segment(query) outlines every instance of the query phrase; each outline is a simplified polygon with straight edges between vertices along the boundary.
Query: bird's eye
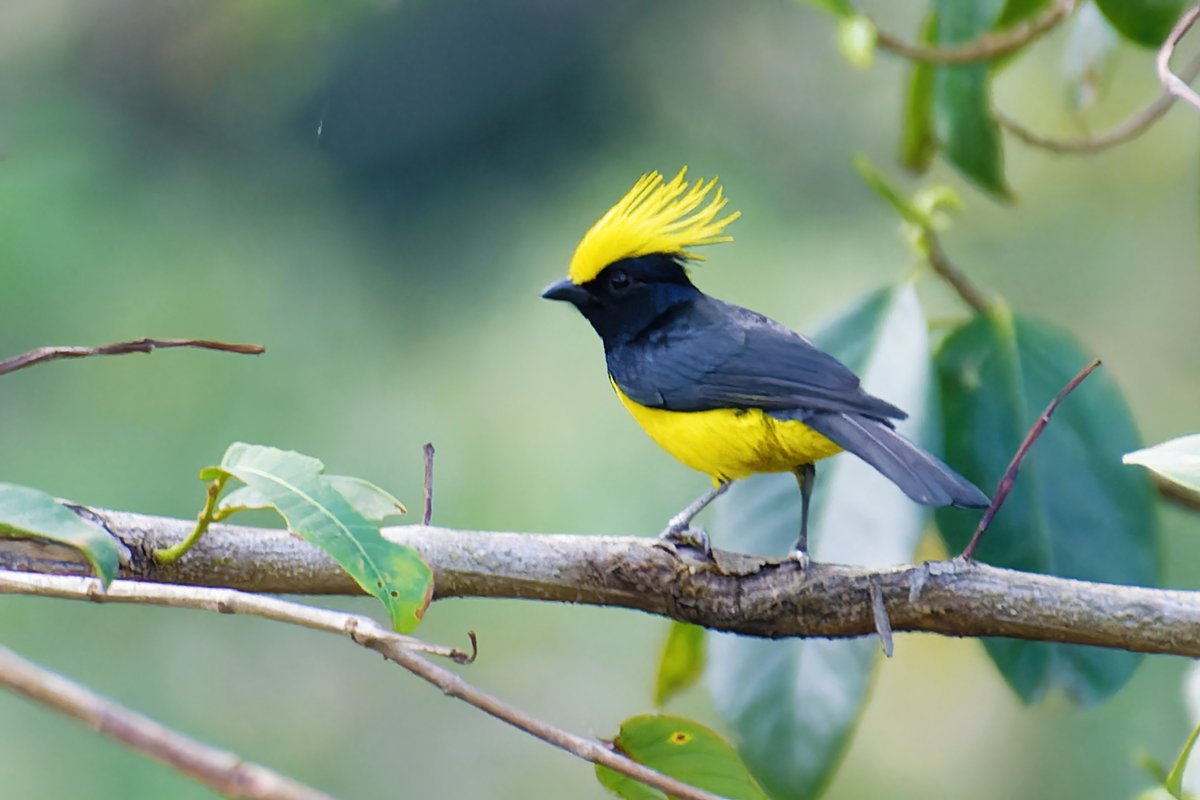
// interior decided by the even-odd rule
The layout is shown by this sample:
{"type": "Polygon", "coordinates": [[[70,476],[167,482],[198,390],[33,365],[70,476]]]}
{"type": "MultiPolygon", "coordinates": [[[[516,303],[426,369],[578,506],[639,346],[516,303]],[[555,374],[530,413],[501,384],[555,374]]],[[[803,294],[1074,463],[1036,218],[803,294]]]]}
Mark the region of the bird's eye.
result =
{"type": "Polygon", "coordinates": [[[629,275],[624,271],[619,269],[612,272],[609,277],[609,288],[613,291],[620,292],[628,288],[631,282],[629,275]]]}

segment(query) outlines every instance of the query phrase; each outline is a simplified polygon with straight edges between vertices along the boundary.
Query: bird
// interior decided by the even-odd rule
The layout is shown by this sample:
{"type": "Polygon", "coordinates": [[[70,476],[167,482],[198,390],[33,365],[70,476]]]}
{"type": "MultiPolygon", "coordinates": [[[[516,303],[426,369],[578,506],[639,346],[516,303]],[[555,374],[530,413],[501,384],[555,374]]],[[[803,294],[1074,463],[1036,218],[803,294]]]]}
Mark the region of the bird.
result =
{"type": "Polygon", "coordinates": [[[897,432],[893,423],[908,415],[891,403],[867,393],[851,370],[795,331],[763,315],[707,295],[692,282],[687,267],[704,258],[692,248],[733,240],[724,230],[741,212],[721,214],[728,202],[716,178],[688,182],[686,166],[669,182],[657,171],[646,172],[581,238],[569,262],[567,277],[546,287],[541,297],[574,305],[602,340],[609,380],[619,400],[652,440],[685,465],[710,476],[713,487],[671,518],[660,536],[669,543],[695,545],[711,555],[707,535],[691,528],[692,519],[735,481],[760,473],[791,472],[797,477],[801,502],[801,524],[791,555],[807,565],[808,515],[817,461],[846,450],[868,463],[920,505],[987,508],[989,497],[947,465],[897,432]]]}

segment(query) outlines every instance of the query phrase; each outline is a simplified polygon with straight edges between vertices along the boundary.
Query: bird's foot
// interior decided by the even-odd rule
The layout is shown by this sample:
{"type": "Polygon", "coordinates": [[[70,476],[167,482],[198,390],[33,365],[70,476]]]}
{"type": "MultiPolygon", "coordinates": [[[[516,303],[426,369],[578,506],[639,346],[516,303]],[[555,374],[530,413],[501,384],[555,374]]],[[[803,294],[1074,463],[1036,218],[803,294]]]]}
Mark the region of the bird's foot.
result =
{"type": "Polygon", "coordinates": [[[789,554],[789,559],[796,562],[802,572],[806,572],[811,564],[811,560],[806,550],[798,549],[793,549],[789,554]]]}
{"type": "Polygon", "coordinates": [[[704,529],[690,526],[686,523],[681,524],[670,524],[659,536],[659,542],[673,552],[677,546],[687,547],[698,550],[708,559],[712,559],[712,549],[708,535],[704,529]]]}

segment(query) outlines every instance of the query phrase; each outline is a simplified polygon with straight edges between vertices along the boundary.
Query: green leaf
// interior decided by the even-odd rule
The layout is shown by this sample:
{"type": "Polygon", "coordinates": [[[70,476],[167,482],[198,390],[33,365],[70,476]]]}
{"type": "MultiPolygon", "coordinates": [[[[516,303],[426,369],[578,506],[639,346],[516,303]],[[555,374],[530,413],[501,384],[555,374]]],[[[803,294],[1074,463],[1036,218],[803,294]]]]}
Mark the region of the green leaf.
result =
{"type": "Polygon", "coordinates": [[[901,191],[862,154],[856,154],[853,160],[853,165],[867,185],[896,211],[906,223],[921,228],[932,227],[932,219],[915,206],[901,191]]]}
{"type": "MultiPolygon", "coordinates": [[[[714,633],[709,638],[708,683],[717,710],[732,730],[733,738],[751,770],[772,795],[782,797],[814,797],[829,778],[863,709],[880,648],[874,638],[844,641],[795,639],[775,641],[714,633]]],[[[817,336],[818,343],[862,376],[866,388],[907,410],[912,415],[898,426],[907,435],[936,451],[938,435],[927,326],[912,286],[906,283],[871,293],[817,336]]],[[[818,464],[810,525],[813,558],[817,561],[879,566],[908,562],[929,519],[929,510],[914,503],[864,462],[843,454],[818,464]]],[[[799,529],[800,497],[792,475],[766,475],[735,483],[719,502],[714,528],[716,541],[755,554],[787,552],[799,529]]]]}
{"type": "MultiPolygon", "coordinates": [[[[1011,201],[1012,195],[1003,174],[1003,145],[1000,130],[990,109],[991,73],[988,62],[942,66],[937,71],[934,93],[934,112],[935,128],[943,155],[960,173],[997,199],[1011,201]]],[[[937,0],[937,42],[943,45],[962,44],[989,30],[1002,10],[1002,4],[997,0],[937,0]]]]}
{"type": "Polygon", "coordinates": [[[1174,439],[1148,448],[1137,450],[1123,455],[1123,461],[1127,464],[1138,464],[1147,468],[1176,484],[1192,491],[1200,491],[1200,433],[1174,439]]]}
{"type": "MultiPolygon", "coordinates": [[[[1137,447],[1138,437],[1130,414],[1113,380],[1101,369],[1066,398],[1026,458],[1011,494],[980,543],[976,558],[988,564],[1085,580],[1120,584],[1157,585],[1160,574],[1157,525],[1153,493],[1146,475],[1123,468],[1120,455],[1137,447]]],[[[994,488],[1026,433],[1048,403],[1090,358],[1066,333],[1043,322],[1013,315],[999,304],[991,314],[977,316],[951,333],[937,354],[949,463],[982,488],[994,488]]],[[[1092,647],[989,638],[984,645],[1009,684],[1028,703],[1059,687],[1081,703],[1093,703],[1109,696],[1124,684],[1140,661],[1140,654],[1092,647]]],[[[951,551],[962,549],[972,534],[977,520],[948,510],[938,511],[938,526],[951,551]]]]}
{"type": "MultiPolygon", "coordinates": [[[[698,723],[684,718],[665,715],[639,715],[626,720],[613,744],[615,748],[639,763],[694,786],[733,800],[769,800],[732,747],[717,733],[698,723]]],[[[601,784],[616,795],[627,800],[666,800],[666,795],[622,774],[597,764],[596,775],[601,784]]]]}
{"type": "MultiPolygon", "coordinates": [[[[369,521],[377,524],[408,512],[401,501],[377,485],[357,477],[334,475],[320,475],[319,479],[335,490],[354,507],[356,511],[369,521]]],[[[242,486],[223,497],[217,506],[224,511],[250,510],[270,508],[274,505],[263,495],[249,486],[242,486]]]]}
{"type": "Polygon", "coordinates": [[[803,0],[803,2],[821,9],[841,19],[848,19],[858,16],[858,12],[854,7],[850,0],[803,0]]]}
{"type": "Polygon", "coordinates": [[[212,480],[222,474],[236,478],[249,486],[259,497],[250,500],[264,499],[283,516],[289,530],[328,553],[361,587],[383,603],[396,631],[409,632],[417,626],[429,602],[432,590],[432,573],[413,548],[389,541],[322,477],[324,466],[319,460],[294,452],[236,442],[228,448],[220,465],[201,471],[202,480],[212,480]]]}
{"type": "MultiPolygon", "coordinates": [[[[932,62],[912,61],[905,99],[900,155],[900,161],[903,166],[917,173],[924,173],[930,166],[938,148],[934,125],[934,93],[936,82],[937,68],[932,62]]],[[[922,24],[920,38],[921,43],[930,44],[936,42],[937,18],[935,14],[928,14],[922,24]]]]}
{"type": "Polygon", "coordinates": [[[1193,729],[1177,757],[1170,772],[1166,775],[1163,786],[1173,797],[1182,799],[1184,795],[1183,784],[1183,776],[1193,749],[1200,734],[1200,724],[1193,729]]]}
{"type": "Polygon", "coordinates": [[[864,15],[853,16],[839,20],[837,43],[840,51],[850,64],[860,69],[868,69],[872,64],[876,46],[878,31],[872,20],[864,15]]]}
{"type": "Polygon", "coordinates": [[[95,575],[106,587],[115,578],[119,565],[120,552],[116,541],[107,531],[83,519],[49,495],[36,489],[0,482],[0,537],[47,539],[74,547],[86,557],[95,575]]]}
{"type": "Polygon", "coordinates": [[[388,519],[407,513],[407,509],[401,501],[379,486],[357,477],[336,475],[323,476],[323,480],[343,497],[363,516],[371,522],[382,523],[388,519]]]}
{"type": "Polygon", "coordinates": [[[1095,0],[1095,4],[1111,24],[1115,30],[1128,40],[1147,47],[1157,48],[1161,46],[1189,3],[1189,0],[1095,0]]]}
{"type": "Polygon", "coordinates": [[[703,627],[688,623],[673,621],[660,659],[655,691],[654,702],[656,706],[661,706],[674,695],[692,686],[700,677],[704,669],[706,632],[703,627]]]}
{"type": "Polygon", "coordinates": [[[992,26],[994,30],[1010,28],[1025,21],[1036,14],[1046,10],[1050,7],[1051,0],[1007,0],[992,26]]]}

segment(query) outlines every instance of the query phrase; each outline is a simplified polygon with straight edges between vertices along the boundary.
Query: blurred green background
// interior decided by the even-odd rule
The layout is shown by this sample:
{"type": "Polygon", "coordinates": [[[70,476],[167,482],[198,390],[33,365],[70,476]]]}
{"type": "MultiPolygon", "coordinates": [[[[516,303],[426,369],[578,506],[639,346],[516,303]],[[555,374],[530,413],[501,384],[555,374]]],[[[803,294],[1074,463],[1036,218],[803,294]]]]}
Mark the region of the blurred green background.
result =
{"type": "MultiPolygon", "coordinates": [[[[478,529],[650,534],[707,483],[659,451],[627,418],[606,387],[599,342],[578,316],[537,298],[541,287],[562,275],[578,236],[646,169],[718,174],[743,218],[695,275],[703,288],[804,330],[911,265],[892,216],[849,167],[857,151],[894,171],[905,63],[882,55],[870,72],[855,71],[837,53],[831,19],[800,3],[697,0],[358,2],[127,0],[0,1],[0,356],[50,344],[97,344],[151,335],[265,342],[262,358],[182,351],[42,366],[0,381],[0,478],[91,504],[188,518],[203,501],[196,472],[238,439],[313,453],[337,473],[363,475],[419,506],[422,442],[437,445],[435,522],[478,529]]],[[[513,731],[343,641],[263,622],[195,613],[0,597],[0,641],[169,725],[344,797],[605,797],[586,765],[513,731]]],[[[1198,430],[1197,115],[1179,108],[1141,140],[1096,157],[1055,157],[1009,142],[1008,172],[1020,202],[999,207],[938,166],[933,177],[959,186],[968,203],[945,242],[965,270],[1024,310],[1076,332],[1121,383],[1149,442],[1198,430]]],[[[1022,709],[973,641],[901,636],[828,797],[1128,797],[1148,781],[1130,761],[1139,749],[1170,759],[1188,730],[1178,687],[1184,660],[1150,658],[1113,702],[1082,711],[1055,697],[1031,710],[1022,709]]],[[[647,710],[664,621],[635,613],[532,603],[456,600],[432,606],[422,635],[459,646],[476,629],[482,651],[468,678],[533,713],[586,735],[612,736],[623,717],[647,710]]],[[[0,787],[5,798],[202,798],[209,792],[42,708],[0,693],[0,787]]],[[[1069,114],[1059,32],[1008,69],[997,86],[999,105],[1041,130],[1072,134],[1102,128],[1157,94],[1150,53],[1121,51],[1109,99],[1083,123],[1069,114]]],[[[1168,585],[1197,589],[1200,522],[1165,510],[1168,585]]],[[[874,3],[889,30],[915,31],[923,3],[874,3]]],[[[962,312],[942,286],[921,287],[933,319],[962,312]]],[[[672,707],[711,721],[701,690],[672,707]]],[[[365,599],[334,604],[379,614],[365,599]]]]}

